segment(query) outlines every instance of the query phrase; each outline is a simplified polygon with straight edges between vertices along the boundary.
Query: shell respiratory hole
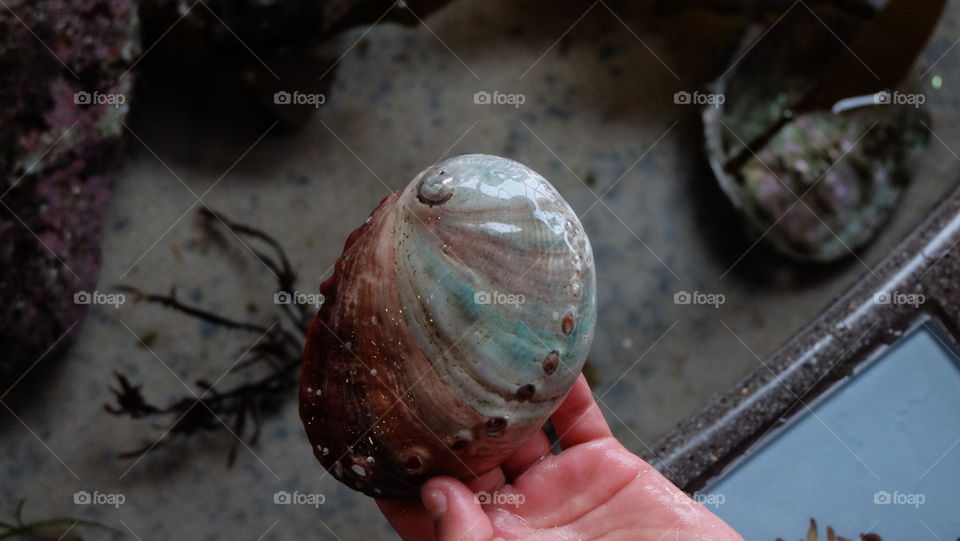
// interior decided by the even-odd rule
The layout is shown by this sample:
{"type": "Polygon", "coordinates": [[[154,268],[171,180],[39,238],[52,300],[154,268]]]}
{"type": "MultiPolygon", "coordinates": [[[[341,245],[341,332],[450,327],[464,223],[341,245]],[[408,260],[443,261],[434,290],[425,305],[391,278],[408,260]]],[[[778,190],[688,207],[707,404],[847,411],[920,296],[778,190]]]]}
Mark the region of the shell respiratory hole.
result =
{"type": "Polygon", "coordinates": [[[316,457],[335,477],[352,488],[381,499],[412,497],[428,477],[443,474],[469,480],[499,465],[540,427],[572,388],[587,356],[596,319],[594,262],[589,241],[575,213],[547,180],[526,166],[512,160],[488,155],[466,155],[447,159],[423,171],[403,189],[385,198],[362,226],[350,235],[332,276],[319,287],[326,300],[309,327],[300,386],[300,415],[316,457]]]}

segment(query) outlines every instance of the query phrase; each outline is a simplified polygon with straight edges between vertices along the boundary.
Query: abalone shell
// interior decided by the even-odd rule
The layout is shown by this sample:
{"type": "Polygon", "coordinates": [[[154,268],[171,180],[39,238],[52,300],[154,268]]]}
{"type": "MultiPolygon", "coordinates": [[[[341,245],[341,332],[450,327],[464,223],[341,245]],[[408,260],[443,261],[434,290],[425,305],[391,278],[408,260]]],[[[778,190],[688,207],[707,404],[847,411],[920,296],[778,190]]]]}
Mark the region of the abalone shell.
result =
{"type": "Polygon", "coordinates": [[[594,264],[589,241],[575,213],[547,180],[526,166],[508,159],[485,155],[464,155],[445,160],[421,172],[406,188],[385,198],[362,226],[350,235],[332,276],[320,286],[325,300],[308,331],[300,390],[300,414],[316,457],[336,478],[355,489],[376,497],[398,498],[416,495],[420,485],[432,475],[445,474],[468,480],[495,468],[541,427],[572,387],[587,357],[596,317],[594,264]]]}

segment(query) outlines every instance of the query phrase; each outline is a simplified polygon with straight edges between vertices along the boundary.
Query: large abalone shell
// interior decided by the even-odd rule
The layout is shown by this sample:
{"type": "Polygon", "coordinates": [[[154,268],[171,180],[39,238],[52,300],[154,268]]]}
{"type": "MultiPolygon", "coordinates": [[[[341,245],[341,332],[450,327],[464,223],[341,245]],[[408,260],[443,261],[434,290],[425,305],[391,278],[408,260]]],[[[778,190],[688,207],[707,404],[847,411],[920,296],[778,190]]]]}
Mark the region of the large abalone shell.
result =
{"type": "Polygon", "coordinates": [[[372,496],[397,498],[415,495],[421,483],[432,475],[445,474],[468,480],[496,467],[540,427],[572,387],[588,353],[596,317],[594,264],[590,244],[577,216],[549,182],[528,167],[508,159],[485,155],[465,155],[444,160],[420,173],[406,188],[385,198],[364,224],[350,235],[332,277],[320,285],[325,301],[309,329],[300,388],[300,414],[316,457],[334,476],[351,487],[372,496]]]}

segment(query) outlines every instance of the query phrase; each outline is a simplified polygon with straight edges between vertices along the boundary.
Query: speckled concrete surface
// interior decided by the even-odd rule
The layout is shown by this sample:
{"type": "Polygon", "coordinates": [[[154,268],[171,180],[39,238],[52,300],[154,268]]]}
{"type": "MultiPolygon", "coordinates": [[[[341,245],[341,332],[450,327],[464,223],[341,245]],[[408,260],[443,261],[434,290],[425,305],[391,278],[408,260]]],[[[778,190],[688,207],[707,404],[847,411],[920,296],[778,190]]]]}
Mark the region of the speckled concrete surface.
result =
{"type": "MultiPolygon", "coordinates": [[[[124,283],[162,292],[175,285],[183,298],[210,309],[269,321],[274,286],[270,272],[241,247],[208,243],[197,225],[195,192],[212,208],[267,231],[282,241],[301,276],[299,291],[312,292],[329,271],[348,233],[361,223],[380,199],[442,156],[471,152],[501,154],[525,162],[551,180],[579,214],[592,240],[598,269],[599,323],[591,358],[598,376],[597,393],[618,437],[638,451],[742,375],[796,331],[881,258],[953,186],[960,140],[955,89],[960,85],[960,51],[947,52],[957,36],[960,7],[953,5],[923,57],[941,75],[943,90],[926,89],[936,135],[899,212],[877,240],[858,257],[826,269],[794,266],[756,247],[741,236],[703,160],[697,110],[672,103],[675,91],[696,89],[720,63],[732,20],[704,14],[652,18],[644,9],[615,6],[617,16],[598,3],[575,25],[589,4],[459,0],[414,29],[388,25],[355,30],[340,38],[344,49],[361,40],[342,60],[327,102],[301,132],[285,134],[256,127],[191,103],[190,96],[170,96],[145,87],[132,125],[134,154],[117,184],[107,224],[100,291],[124,283]],[[727,302],[719,308],[673,304],[675,291],[722,292],[727,302]],[[525,94],[521,107],[474,104],[475,91],[525,94]]],[[[260,442],[240,451],[232,470],[225,465],[231,439],[227,433],[208,435],[152,452],[136,464],[115,458],[163,429],[104,414],[113,369],[145,382],[147,397],[163,404],[186,392],[179,380],[218,379],[242,353],[249,336],[217,329],[155,307],[129,303],[118,308],[94,306],[68,359],[36,370],[5,401],[11,408],[0,416],[0,514],[26,497],[26,518],[68,514],[101,520],[141,539],[394,539],[394,535],[371,501],[324,476],[302,433],[293,398],[282,412],[266,420],[260,442]],[[318,507],[273,504],[278,490],[324,493],[326,502],[318,507]],[[73,505],[77,490],[126,495],[121,507],[73,505]],[[136,337],[156,335],[148,350],[136,337]]]]}

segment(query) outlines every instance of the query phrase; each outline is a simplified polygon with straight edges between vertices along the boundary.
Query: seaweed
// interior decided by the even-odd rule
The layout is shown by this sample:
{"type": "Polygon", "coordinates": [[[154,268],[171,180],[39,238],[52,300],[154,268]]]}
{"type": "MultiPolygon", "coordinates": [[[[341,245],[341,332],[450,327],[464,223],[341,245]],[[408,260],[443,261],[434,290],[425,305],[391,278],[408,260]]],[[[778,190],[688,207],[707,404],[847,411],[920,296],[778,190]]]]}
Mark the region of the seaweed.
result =
{"type": "MultiPolygon", "coordinates": [[[[804,541],[818,541],[819,537],[817,523],[815,519],[811,518],[807,534],[804,541]]],[[[853,541],[849,538],[836,535],[836,534],[832,527],[828,526],[826,529],[826,541],[853,541]]],[[[882,541],[882,539],[879,535],[872,533],[860,534],[859,539],[862,541],[882,541]]],[[[783,541],[783,538],[777,538],[777,541],[783,541]]]]}
{"type": "MultiPolygon", "coordinates": [[[[164,406],[153,404],[144,397],[141,384],[135,384],[123,373],[115,372],[114,403],[103,406],[108,413],[133,419],[167,419],[171,422],[161,436],[151,439],[141,447],[119,454],[122,459],[139,458],[153,449],[167,444],[176,439],[184,439],[201,432],[230,432],[234,437],[227,463],[232,466],[240,443],[255,444],[259,437],[264,416],[278,410],[293,393],[298,383],[300,360],[306,337],[306,329],[312,316],[310,305],[297,303],[293,298],[289,304],[277,303],[277,316],[269,326],[245,321],[212,312],[178,300],[175,287],[165,294],[150,293],[131,286],[121,286],[119,290],[132,294],[135,300],[162,306],[219,327],[248,333],[255,338],[247,347],[247,358],[229,372],[244,375],[242,381],[223,391],[216,389],[217,383],[199,379],[193,383],[199,391],[183,396],[164,406]]],[[[267,251],[251,248],[252,253],[272,270],[277,280],[278,291],[293,291],[297,278],[281,245],[272,237],[260,230],[232,221],[209,209],[203,208],[199,212],[211,234],[217,226],[226,227],[241,244],[246,240],[267,246],[267,251]]]]}
{"type": "Polygon", "coordinates": [[[123,532],[97,522],[71,517],[58,517],[31,522],[25,522],[22,515],[26,500],[19,500],[12,519],[8,521],[0,521],[0,540],[13,539],[29,539],[35,541],[55,540],[80,541],[81,537],[71,532],[78,527],[96,528],[110,532],[116,540],[123,536],[123,532]]]}

